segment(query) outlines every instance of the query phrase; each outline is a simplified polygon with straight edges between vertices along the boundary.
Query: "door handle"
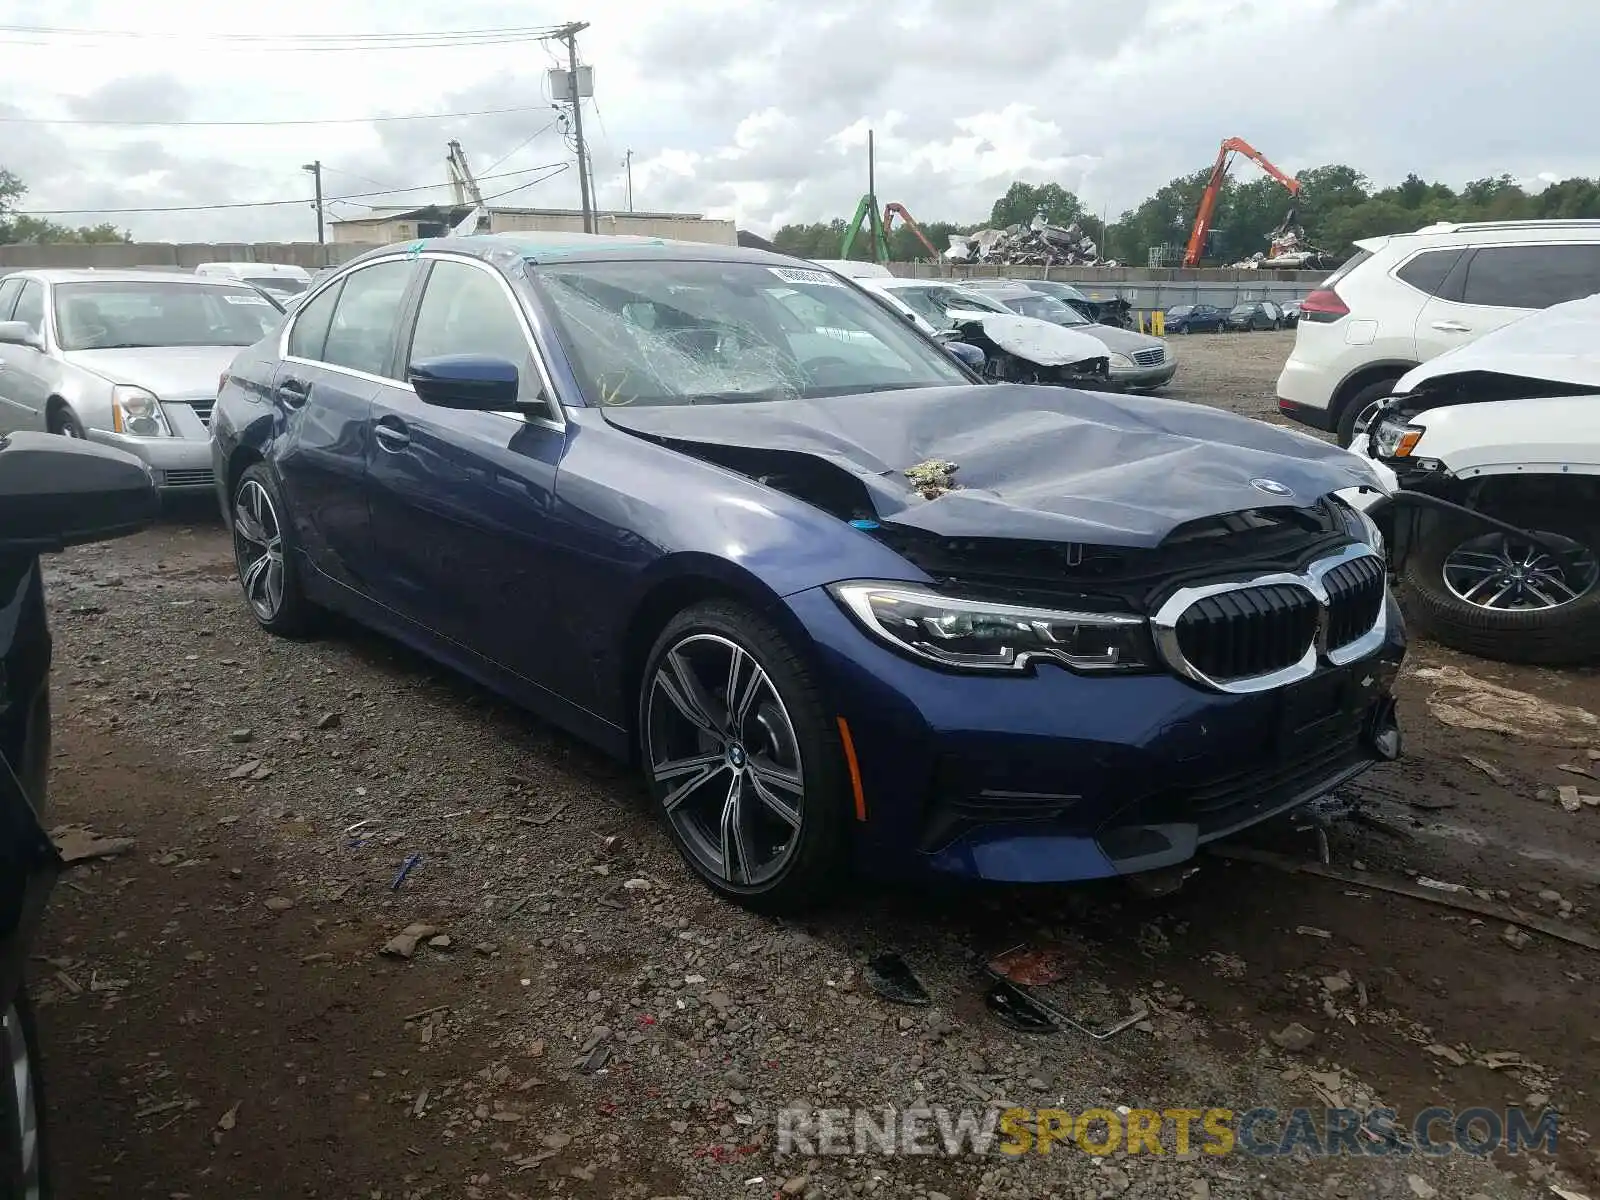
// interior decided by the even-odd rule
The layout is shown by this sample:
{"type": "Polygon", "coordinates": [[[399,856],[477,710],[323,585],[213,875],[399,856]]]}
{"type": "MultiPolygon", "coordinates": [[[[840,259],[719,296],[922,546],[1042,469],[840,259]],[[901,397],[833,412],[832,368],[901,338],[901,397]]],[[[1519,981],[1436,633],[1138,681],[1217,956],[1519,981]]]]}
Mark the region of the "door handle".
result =
{"type": "Polygon", "coordinates": [[[287,408],[296,409],[304,405],[308,399],[310,387],[309,383],[291,377],[280,380],[276,389],[276,396],[287,408]]]}
{"type": "Polygon", "coordinates": [[[1434,330],[1442,332],[1463,333],[1471,331],[1471,327],[1452,320],[1436,321],[1431,325],[1434,330]]]}
{"type": "Polygon", "coordinates": [[[382,449],[392,452],[402,451],[410,445],[411,438],[404,425],[394,418],[384,417],[374,427],[374,435],[378,444],[382,449]]]}

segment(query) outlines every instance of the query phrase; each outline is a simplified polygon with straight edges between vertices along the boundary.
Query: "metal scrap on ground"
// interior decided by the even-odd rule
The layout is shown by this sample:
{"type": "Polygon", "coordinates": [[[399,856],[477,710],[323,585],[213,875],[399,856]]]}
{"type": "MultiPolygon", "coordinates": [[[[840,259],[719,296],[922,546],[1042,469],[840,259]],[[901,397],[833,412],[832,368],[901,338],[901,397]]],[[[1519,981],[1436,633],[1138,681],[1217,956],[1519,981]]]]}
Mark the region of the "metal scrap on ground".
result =
{"type": "Polygon", "coordinates": [[[1065,228],[1048,224],[1041,210],[1027,226],[1019,224],[1000,229],[983,229],[969,235],[950,235],[945,258],[958,262],[986,262],[1007,265],[1088,265],[1117,266],[1116,262],[1100,260],[1099,248],[1076,221],[1065,228]]]}

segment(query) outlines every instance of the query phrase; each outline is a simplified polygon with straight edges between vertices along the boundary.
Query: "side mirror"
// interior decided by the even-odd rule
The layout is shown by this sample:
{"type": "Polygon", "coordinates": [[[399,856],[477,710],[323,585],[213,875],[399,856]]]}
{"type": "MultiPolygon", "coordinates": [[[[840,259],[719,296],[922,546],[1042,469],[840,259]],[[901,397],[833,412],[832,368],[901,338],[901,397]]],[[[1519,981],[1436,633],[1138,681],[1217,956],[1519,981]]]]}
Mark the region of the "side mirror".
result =
{"type": "Polygon", "coordinates": [[[481,355],[446,355],[414,361],[409,367],[408,380],[424,404],[457,410],[502,412],[516,409],[519,399],[519,372],[517,366],[508,360],[481,355]]]}
{"type": "Polygon", "coordinates": [[[949,341],[945,343],[945,350],[954,358],[977,371],[981,371],[986,361],[986,354],[982,349],[969,343],[958,341],[949,341]]]}
{"type": "Polygon", "coordinates": [[[138,531],[151,523],[159,513],[159,500],[150,471],[141,460],[125,452],[91,442],[47,434],[20,432],[0,438],[0,554],[53,552],[72,545],[111,539],[138,531]]]}
{"type": "Polygon", "coordinates": [[[43,350],[43,340],[28,323],[19,321],[0,321],[0,344],[16,345],[37,350],[43,350]]]}

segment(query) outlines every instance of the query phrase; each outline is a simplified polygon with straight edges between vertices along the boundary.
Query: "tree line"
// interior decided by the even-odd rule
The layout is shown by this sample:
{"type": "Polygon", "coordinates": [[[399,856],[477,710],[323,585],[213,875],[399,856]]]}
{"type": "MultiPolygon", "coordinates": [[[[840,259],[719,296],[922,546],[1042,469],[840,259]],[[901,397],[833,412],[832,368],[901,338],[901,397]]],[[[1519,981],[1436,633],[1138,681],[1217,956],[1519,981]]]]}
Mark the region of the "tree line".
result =
{"type": "MultiPolygon", "coordinates": [[[[1475,180],[1458,189],[1411,174],[1398,185],[1377,189],[1353,166],[1331,164],[1301,171],[1298,202],[1277,181],[1265,176],[1240,182],[1229,176],[1222,189],[1205,258],[1206,265],[1222,265],[1267,250],[1268,239],[1294,204],[1308,243],[1340,259],[1348,255],[1358,239],[1411,231],[1439,221],[1600,218],[1600,180],[1577,177],[1550,184],[1541,191],[1524,191],[1509,174],[1475,180]]],[[[1068,226],[1075,222],[1097,243],[1103,258],[1144,266],[1153,246],[1184,247],[1211,170],[1206,168],[1171,180],[1143,202],[1107,226],[1070,191],[1054,181],[1038,185],[1017,181],[994,203],[988,221],[974,226],[938,220],[918,222],[936,249],[944,251],[950,234],[1029,223],[1041,206],[1052,225],[1068,226]]],[[[806,258],[837,258],[846,232],[846,220],[785,225],[771,238],[781,251],[806,258]]],[[[899,262],[930,257],[911,230],[897,223],[888,236],[891,258],[899,262]]],[[[858,234],[850,257],[872,259],[871,238],[858,234]]]]}
{"type": "Polygon", "coordinates": [[[131,241],[131,235],[110,223],[73,227],[15,212],[17,202],[28,192],[25,183],[10,171],[0,168],[0,244],[35,243],[110,243],[131,241]]]}

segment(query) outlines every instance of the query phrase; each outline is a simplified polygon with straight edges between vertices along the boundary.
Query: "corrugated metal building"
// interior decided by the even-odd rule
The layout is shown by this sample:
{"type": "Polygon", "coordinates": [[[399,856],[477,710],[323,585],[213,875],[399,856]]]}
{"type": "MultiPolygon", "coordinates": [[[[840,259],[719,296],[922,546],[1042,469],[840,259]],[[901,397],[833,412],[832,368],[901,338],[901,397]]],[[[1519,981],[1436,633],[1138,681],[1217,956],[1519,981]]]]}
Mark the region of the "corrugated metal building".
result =
{"type": "MultiPolygon", "coordinates": [[[[432,205],[418,208],[378,207],[361,218],[335,218],[329,223],[333,243],[390,243],[418,238],[442,236],[469,216],[472,207],[432,205]]],[[[602,212],[596,214],[596,233],[634,235],[732,246],[737,243],[734,222],[708,218],[695,214],[642,212],[602,212]]],[[[558,209],[489,207],[489,232],[584,232],[580,210],[558,209]]]]}

